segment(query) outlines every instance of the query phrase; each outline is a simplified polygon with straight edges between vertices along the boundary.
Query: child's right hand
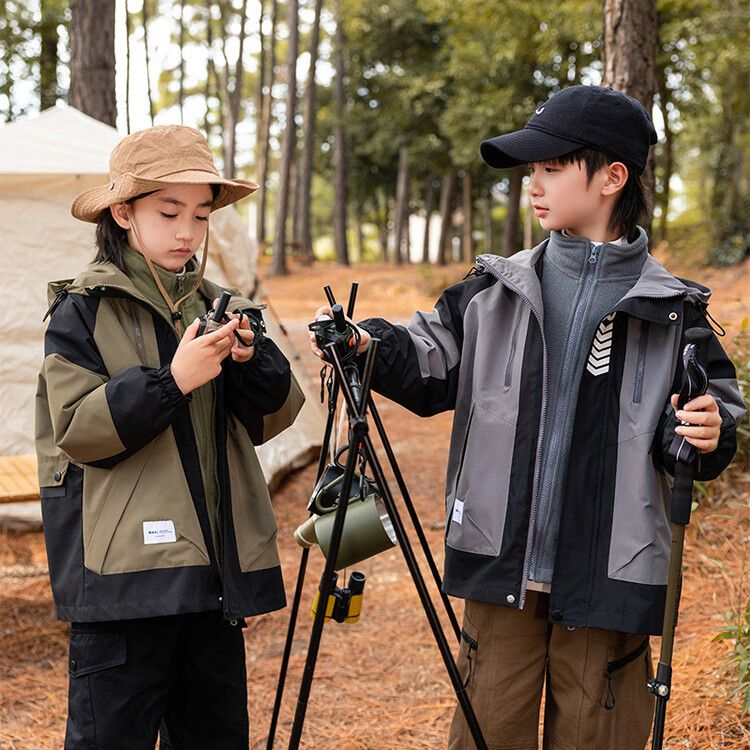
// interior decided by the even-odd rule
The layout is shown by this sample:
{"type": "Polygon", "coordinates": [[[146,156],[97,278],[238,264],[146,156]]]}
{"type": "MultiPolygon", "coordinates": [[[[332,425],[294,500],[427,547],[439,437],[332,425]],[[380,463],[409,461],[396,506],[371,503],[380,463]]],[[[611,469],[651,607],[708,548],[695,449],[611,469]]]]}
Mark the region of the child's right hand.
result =
{"type": "Polygon", "coordinates": [[[195,338],[201,321],[197,319],[187,328],[177,348],[171,364],[171,373],[180,391],[186,395],[218,376],[221,371],[221,363],[230,352],[235,341],[234,333],[240,322],[234,318],[216,330],[195,338]]]}
{"type": "MultiPolygon", "coordinates": [[[[357,349],[357,354],[359,355],[367,351],[371,342],[371,336],[367,331],[359,327],[347,317],[346,321],[360,333],[360,343],[357,349]]],[[[310,347],[313,353],[322,360],[327,366],[332,367],[332,364],[326,361],[324,357],[324,352],[318,346],[314,331],[309,331],[310,347]]],[[[330,306],[324,306],[317,309],[314,315],[314,321],[317,321],[320,316],[325,315],[333,319],[333,313],[330,306]]]]}

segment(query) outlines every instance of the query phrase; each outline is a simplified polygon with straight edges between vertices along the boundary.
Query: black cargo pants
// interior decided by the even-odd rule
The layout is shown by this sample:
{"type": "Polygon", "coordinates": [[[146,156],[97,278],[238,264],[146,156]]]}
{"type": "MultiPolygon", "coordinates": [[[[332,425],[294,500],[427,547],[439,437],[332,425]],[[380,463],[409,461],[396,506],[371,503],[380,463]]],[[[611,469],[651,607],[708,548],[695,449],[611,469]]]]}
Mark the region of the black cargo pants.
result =
{"type": "Polygon", "coordinates": [[[69,657],[69,712],[64,750],[154,750],[161,722],[161,747],[173,750],[248,750],[249,737],[243,621],[224,622],[220,611],[108,622],[72,624],[69,657]]]}

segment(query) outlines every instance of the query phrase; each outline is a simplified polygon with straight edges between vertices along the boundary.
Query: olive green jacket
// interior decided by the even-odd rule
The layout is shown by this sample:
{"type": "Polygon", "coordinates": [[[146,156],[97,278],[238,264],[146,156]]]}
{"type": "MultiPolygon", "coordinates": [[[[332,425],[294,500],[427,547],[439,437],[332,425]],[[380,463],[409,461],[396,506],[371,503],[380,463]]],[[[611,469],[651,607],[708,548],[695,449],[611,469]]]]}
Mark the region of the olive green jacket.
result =
{"type": "MultiPolygon", "coordinates": [[[[222,608],[227,618],[248,616],[284,607],[285,601],[276,545],[276,526],[264,477],[254,449],[293,423],[304,399],[287,361],[271,339],[262,338],[250,363],[235,363],[228,357],[214,383],[214,413],[219,535],[213,542],[189,397],[180,393],[169,368],[179,340],[171,318],[143,295],[127,275],[109,263],[96,263],[72,281],[50,283],[51,317],[45,337],[45,353],[37,389],[36,438],[43,514],[52,588],[59,618],[74,621],[125,619],[222,608]]],[[[236,293],[228,307],[261,318],[260,307],[236,293]]],[[[207,309],[223,289],[204,279],[198,291],[207,309]]]]}

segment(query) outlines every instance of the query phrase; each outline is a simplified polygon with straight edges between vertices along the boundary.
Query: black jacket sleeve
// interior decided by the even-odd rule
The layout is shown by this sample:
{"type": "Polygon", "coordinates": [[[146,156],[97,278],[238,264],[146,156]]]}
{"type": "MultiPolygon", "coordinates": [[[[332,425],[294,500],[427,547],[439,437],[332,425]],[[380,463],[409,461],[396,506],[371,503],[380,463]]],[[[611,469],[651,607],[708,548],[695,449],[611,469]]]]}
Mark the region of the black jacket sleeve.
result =
{"type": "Polygon", "coordinates": [[[264,335],[258,342],[252,359],[241,364],[227,357],[223,363],[224,396],[227,409],[233,413],[245,427],[253,444],[259,445],[292,424],[304,400],[301,390],[292,374],[290,363],[273,340],[264,335]]]}
{"type": "MultiPolygon", "coordinates": [[[[380,318],[367,319],[358,324],[381,342],[373,371],[373,389],[420,416],[430,416],[454,408],[463,344],[463,318],[466,308],[473,296],[496,281],[487,274],[480,274],[466,279],[448,288],[440,297],[431,313],[417,312],[407,326],[393,324],[380,318]]],[[[365,363],[363,356],[359,358],[360,367],[365,363]]]]}

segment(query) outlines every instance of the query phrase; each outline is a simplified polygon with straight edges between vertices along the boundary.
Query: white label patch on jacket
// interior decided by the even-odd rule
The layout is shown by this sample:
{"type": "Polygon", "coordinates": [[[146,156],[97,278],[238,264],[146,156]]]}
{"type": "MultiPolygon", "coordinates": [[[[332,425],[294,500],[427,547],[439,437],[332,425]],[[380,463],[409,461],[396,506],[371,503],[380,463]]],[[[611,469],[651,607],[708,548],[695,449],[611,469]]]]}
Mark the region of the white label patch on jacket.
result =
{"type": "Polygon", "coordinates": [[[609,369],[613,332],[613,322],[616,313],[611,313],[602,320],[598,328],[587,361],[586,368],[593,376],[597,376],[607,373],[609,369]]]}
{"type": "Polygon", "coordinates": [[[168,520],[162,521],[149,521],[143,522],[143,530],[144,544],[159,544],[176,542],[176,534],[173,521],[168,520]]]}
{"type": "Polygon", "coordinates": [[[452,521],[458,523],[460,526],[462,523],[464,502],[456,498],[454,502],[452,517],[452,521]]]}

